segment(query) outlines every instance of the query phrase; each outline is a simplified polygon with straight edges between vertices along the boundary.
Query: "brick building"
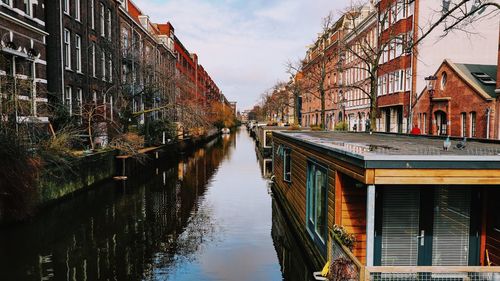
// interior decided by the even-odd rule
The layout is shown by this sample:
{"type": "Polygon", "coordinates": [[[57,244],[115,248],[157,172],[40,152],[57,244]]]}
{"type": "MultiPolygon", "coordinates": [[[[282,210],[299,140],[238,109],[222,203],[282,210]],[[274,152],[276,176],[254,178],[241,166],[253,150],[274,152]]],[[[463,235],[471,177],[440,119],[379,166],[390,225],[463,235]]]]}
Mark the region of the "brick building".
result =
{"type": "Polygon", "coordinates": [[[302,122],[302,127],[317,126],[324,123],[326,129],[333,129],[336,122],[344,120],[344,113],[338,108],[340,91],[339,86],[341,82],[341,66],[339,63],[339,57],[341,51],[339,41],[342,37],[345,17],[341,17],[330,29],[325,31],[319,35],[317,40],[308,50],[301,69],[302,100],[301,108],[302,122]],[[325,90],[325,120],[321,121],[321,111],[320,86],[325,90]]]}
{"type": "Polygon", "coordinates": [[[345,31],[345,35],[342,39],[344,57],[342,69],[343,71],[342,100],[341,104],[345,114],[345,118],[348,131],[365,131],[369,130],[369,125],[371,105],[370,95],[371,95],[370,75],[374,53],[371,51],[377,47],[377,14],[375,8],[371,3],[367,3],[354,15],[347,22],[344,27],[345,31]]]}
{"type": "Polygon", "coordinates": [[[443,28],[438,28],[431,32],[416,46],[410,51],[405,48],[415,42],[430,29],[429,23],[440,15],[438,11],[444,11],[444,1],[426,0],[379,0],[376,1],[379,17],[379,48],[383,49],[378,73],[379,95],[378,99],[379,115],[377,121],[377,127],[378,131],[395,132],[408,132],[411,126],[412,106],[425,86],[424,77],[431,75],[438,67],[444,58],[471,64],[496,64],[496,45],[491,43],[491,38],[495,38],[498,34],[498,17],[485,17],[470,24],[474,32],[453,32],[442,38],[443,28]]]}
{"type": "Polygon", "coordinates": [[[95,105],[103,109],[103,119],[113,118],[113,105],[117,95],[116,83],[119,78],[115,69],[118,64],[118,52],[117,43],[119,39],[118,34],[118,2],[114,0],[52,0],[47,2],[47,29],[49,33],[47,47],[48,67],[48,86],[51,97],[51,102],[54,107],[63,105],[69,115],[81,123],[84,107],[95,105]]]}
{"type": "Polygon", "coordinates": [[[47,67],[46,44],[47,40],[45,8],[46,1],[42,0],[34,1],[1,0],[0,6],[0,121],[14,121],[16,129],[24,125],[36,123],[48,123],[47,95],[47,67]]]}
{"type": "Polygon", "coordinates": [[[121,89],[125,99],[130,99],[132,116],[138,117],[138,124],[143,124],[147,118],[154,120],[169,116],[175,116],[169,111],[173,110],[171,106],[175,101],[175,63],[174,36],[171,30],[164,28],[165,24],[157,24],[150,21],[149,16],[145,15],[132,1],[124,0],[121,4],[119,10],[120,41],[121,89]]]}
{"type": "Polygon", "coordinates": [[[499,109],[500,103],[495,92],[496,85],[497,65],[459,64],[446,59],[434,74],[437,78],[431,92],[426,87],[419,97],[414,108],[413,122],[420,128],[423,134],[476,138],[490,138],[499,139],[499,109]]]}

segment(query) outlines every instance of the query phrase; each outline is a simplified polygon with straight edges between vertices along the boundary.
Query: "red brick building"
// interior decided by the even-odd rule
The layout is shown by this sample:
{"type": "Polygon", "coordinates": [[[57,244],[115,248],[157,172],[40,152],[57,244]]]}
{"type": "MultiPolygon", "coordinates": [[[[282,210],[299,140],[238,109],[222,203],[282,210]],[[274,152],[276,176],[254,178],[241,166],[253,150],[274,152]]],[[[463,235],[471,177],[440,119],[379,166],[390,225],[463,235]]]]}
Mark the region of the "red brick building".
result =
{"type": "Polygon", "coordinates": [[[301,73],[303,78],[301,79],[302,93],[302,104],[301,108],[302,122],[302,127],[317,126],[323,123],[326,129],[333,129],[337,122],[344,120],[344,112],[339,109],[340,94],[341,72],[341,65],[339,64],[340,46],[339,42],[342,37],[343,30],[343,26],[345,18],[341,17],[330,29],[319,36],[314,45],[310,47],[303,62],[301,73]],[[325,92],[325,120],[321,121],[321,102],[319,89],[321,84],[325,92]]]}
{"type": "MultiPolygon", "coordinates": [[[[377,127],[378,131],[406,133],[410,130],[414,114],[412,108],[418,96],[425,87],[424,77],[431,75],[438,67],[444,58],[448,58],[454,61],[470,64],[496,64],[496,45],[492,41],[498,35],[498,17],[480,17],[469,23],[473,32],[466,32],[459,30],[442,37],[444,23],[433,31],[428,33],[430,25],[436,21],[444,11],[443,1],[427,0],[377,0],[379,19],[379,47],[383,50],[378,72],[379,95],[378,99],[379,115],[377,121],[377,127]],[[427,36],[411,50],[405,49],[425,34],[427,36]]],[[[485,14],[492,11],[486,9],[485,14]]]]}
{"type": "Polygon", "coordinates": [[[414,111],[413,123],[419,126],[423,134],[476,138],[490,138],[499,139],[499,113],[500,103],[495,92],[497,72],[497,65],[458,64],[446,59],[435,73],[436,79],[433,92],[426,88],[419,97],[413,111],[414,111]]]}

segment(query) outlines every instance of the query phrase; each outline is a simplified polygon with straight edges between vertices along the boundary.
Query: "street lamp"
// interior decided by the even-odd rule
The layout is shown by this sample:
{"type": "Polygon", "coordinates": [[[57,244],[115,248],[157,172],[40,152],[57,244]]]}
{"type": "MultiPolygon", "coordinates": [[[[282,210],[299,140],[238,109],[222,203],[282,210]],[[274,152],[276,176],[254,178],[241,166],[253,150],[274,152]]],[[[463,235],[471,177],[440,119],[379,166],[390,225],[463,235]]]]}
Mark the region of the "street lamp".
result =
{"type": "Polygon", "coordinates": [[[432,98],[434,93],[436,80],[437,80],[437,77],[433,75],[429,76],[424,78],[426,82],[427,89],[430,95],[430,98],[432,98]]]}
{"type": "Polygon", "coordinates": [[[434,94],[435,89],[435,85],[437,78],[435,75],[433,75],[423,78],[426,82],[427,90],[429,94],[429,121],[430,119],[429,128],[429,134],[433,134],[434,130],[434,119],[432,115],[433,111],[433,105],[432,101],[434,94]]]}

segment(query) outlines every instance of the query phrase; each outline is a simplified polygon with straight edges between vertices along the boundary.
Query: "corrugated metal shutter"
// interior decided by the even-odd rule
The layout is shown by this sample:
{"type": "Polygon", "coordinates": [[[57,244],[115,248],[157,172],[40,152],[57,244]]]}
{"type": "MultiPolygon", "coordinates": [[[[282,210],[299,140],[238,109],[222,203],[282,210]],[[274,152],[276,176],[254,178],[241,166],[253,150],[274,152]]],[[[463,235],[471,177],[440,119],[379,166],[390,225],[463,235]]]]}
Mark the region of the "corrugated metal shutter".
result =
{"type": "Polygon", "coordinates": [[[469,188],[446,187],[442,187],[435,190],[434,205],[433,239],[432,256],[432,265],[441,266],[468,266],[469,248],[471,192],[469,188]]]}
{"type": "Polygon", "coordinates": [[[418,241],[417,236],[419,232],[419,220],[420,198],[420,191],[416,188],[410,188],[403,187],[387,189],[383,196],[382,235],[381,265],[386,266],[416,266],[418,261],[418,241]]]}

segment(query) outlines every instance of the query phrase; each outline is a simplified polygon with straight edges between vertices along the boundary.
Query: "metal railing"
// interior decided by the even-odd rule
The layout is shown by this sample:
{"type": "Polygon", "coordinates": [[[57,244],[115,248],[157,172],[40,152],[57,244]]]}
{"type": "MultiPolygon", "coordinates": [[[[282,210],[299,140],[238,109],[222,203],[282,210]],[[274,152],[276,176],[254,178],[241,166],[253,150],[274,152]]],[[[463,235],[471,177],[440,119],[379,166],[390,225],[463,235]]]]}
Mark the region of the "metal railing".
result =
{"type": "Polygon", "coordinates": [[[351,281],[356,280],[365,280],[365,272],[363,264],[357,259],[347,247],[343,245],[337,237],[331,232],[330,232],[328,252],[330,263],[331,261],[330,271],[332,271],[333,275],[343,275],[342,277],[338,276],[340,281],[341,280],[351,281]]]}
{"type": "Polygon", "coordinates": [[[427,281],[500,281],[500,267],[459,266],[378,266],[374,267],[365,267],[365,281],[400,281],[404,280],[427,281]]]}

